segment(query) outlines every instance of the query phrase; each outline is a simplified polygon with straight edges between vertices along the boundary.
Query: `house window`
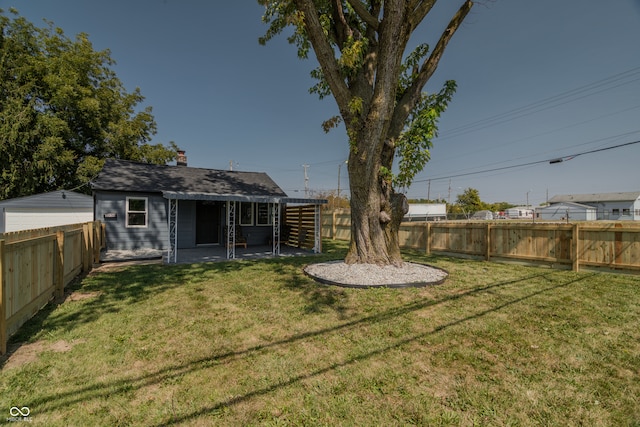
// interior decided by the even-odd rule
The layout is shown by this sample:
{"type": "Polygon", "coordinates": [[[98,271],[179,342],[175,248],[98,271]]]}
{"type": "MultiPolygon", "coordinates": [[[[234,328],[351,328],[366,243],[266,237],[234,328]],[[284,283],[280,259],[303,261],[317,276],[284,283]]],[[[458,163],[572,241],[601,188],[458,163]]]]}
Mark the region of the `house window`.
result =
{"type": "Polygon", "coordinates": [[[623,208],[623,215],[625,216],[629,216],[630,214],[630,209],[626,208],[623,208]]]}
{"type": "Polygon", "coordinates": [[[273,220],[271,205],[268,203],[256,203],[256,225],[271,225],[273,220]]]}
{"type": "Polygon", "coordinates": [[[253,226],[253,204],[248,202],[240,202],[239,213],[239,224],[245,226],[253,226]]]}
{"type": "Polygon", "coordinates": [[[127,197],[126,202],[126,227],[147,227],[148,209],[148,202],[147,198],[143,198],[127,197]]]}
{"type": "Polygon", "coordinates": [[[619,216],[620,214],[620,210],[616,208],[614,209],[612,209],[612,215],[615,216],[619,216]]]}

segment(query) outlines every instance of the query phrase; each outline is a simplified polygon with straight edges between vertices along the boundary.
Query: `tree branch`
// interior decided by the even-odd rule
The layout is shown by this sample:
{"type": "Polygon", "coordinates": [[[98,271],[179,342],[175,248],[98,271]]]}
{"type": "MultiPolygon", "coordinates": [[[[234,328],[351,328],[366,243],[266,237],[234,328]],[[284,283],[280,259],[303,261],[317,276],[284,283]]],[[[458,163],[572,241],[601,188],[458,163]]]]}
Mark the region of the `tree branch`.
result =
{"type": "Polygon", "coordinates": [[[410,19],[411,29],[416,28],[419,24],[425,17],[430,11],[435,4],[437,0],[414,0],[409,4],[410,15],[410,19]]]}
{"type": "Polygon", "coordinates": [[[473,0],[466,0],[455,14],[442,34],[430,56],[424,61],[416,78],[399,101],[393,117],[391,135],[397,135],[401,132],[407,118],[414,107],[420,98],[422,90],[435,71],[448,43],[451,39],[473,6],[473,0]]]}
{"type": "Polygon", "coordinates": [[[372,15],[361,1],[357,0],[347,0],[347,2],[364,22],[375,30],[378,30],[379,23],[376,17],[372,15]]]}
{"type": "Polygon", "coordinates": [[[324,77],[329,85],[345,121],[349,115],[349,104],[351,97],[347,86],[342,76],[339,64],[335,57],[333,49],[328,39],[325,37],[323,28],[318,16],[318,12],[313,0],[294,0],[297,9],[303,13],[304,19],[305,30],[311,42],[323,72],[324,77]]]}
{"type": "Polygon", "coordinates": [[[341,0],[332,0],[333,5],[332,8],[333,9],[332,13],[334,21],[335,26],[336,40],[338,46],[342,51],[342,48],[349,36],[353,34],[352,30],[349,26],[345,18],[342,8],[342,4],[341,0]]]}

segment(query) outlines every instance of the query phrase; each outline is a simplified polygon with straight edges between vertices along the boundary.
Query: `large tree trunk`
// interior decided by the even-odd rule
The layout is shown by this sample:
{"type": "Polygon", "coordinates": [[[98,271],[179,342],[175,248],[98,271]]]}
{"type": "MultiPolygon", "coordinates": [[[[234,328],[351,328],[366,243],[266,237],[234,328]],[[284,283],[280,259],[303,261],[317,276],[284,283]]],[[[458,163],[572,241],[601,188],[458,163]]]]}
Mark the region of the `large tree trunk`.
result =
{"type": "Polygon", "coordinates": [[[394,191],[388,178],[380,174],[380,161],[352,153],[348,165],[351,193],[351,238],[349,250],[345,260],[347,264],[362,263],[385,265],[391,264],[398,266],[402,264],[398,238],[398,230],[403,217],[408,212],[408,204],[405,196],[394,191]]]}

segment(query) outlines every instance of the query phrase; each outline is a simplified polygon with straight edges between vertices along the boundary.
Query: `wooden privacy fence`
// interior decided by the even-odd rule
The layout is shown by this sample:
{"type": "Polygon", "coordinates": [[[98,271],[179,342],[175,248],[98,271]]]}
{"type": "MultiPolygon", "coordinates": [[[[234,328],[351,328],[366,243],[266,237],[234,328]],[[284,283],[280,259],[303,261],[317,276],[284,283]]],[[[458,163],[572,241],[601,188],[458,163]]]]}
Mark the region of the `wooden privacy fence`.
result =
{"type": "Polygon", "coordinates": [[[0,354],[5,354],[7,341],[24,323],[32,317],[54,297],[63,297],[64,287],[83,271],[89,271],[95,263],[99,262],[99,253],[104,241],[101,223],[97,221],[87,223],[0,234],[0,277],[2,285],[0,289],[0,354]]]}
{"type": "Polygon", "coordinates": [[[284,223],[286,231],[285,236],[287,240],[285,243],[291,246],[309,249],[313,249],[315,245],[315,234],[314,236],[315,225],[316,205],[301,205],[295,206],[291,205],[287,205],[285,211],[285,218],[284,223]]]}
{"type": "MultiPolygon", "coordinates": [[[[478,222],[408,222],[401,225],[399,233],[400,247],[423,250],[427,253],[435,252],[476,257],[488,260],[516,260],[547,264],[553,266],[567,266],[578,272],[581,266],[596,267],[634,272],[640,272],[640,224],[616,222],[588,222],[566,223],[524,222],[506,220],[495,222],[482,221],[478,222]]],[[[344,240],[350,240],[350,217],[349,210],[322,214],[323,237],[344,240]]]]}

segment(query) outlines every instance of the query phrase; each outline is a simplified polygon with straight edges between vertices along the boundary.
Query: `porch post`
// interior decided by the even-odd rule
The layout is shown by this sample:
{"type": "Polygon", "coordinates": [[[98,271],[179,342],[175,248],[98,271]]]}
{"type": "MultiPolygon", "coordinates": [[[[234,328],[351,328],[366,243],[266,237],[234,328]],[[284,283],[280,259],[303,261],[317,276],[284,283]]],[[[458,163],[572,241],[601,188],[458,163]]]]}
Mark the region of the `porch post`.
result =
{"type": "Polygon", "coordinates": [[[169,210],[168,221],[168,254],[167,263],[177,263],[177,243],[178,201],[177,199],[168,199],[169,210]]]}
{"type": "Polygon", "coordinates": [[[314,247],[313,249],[314,253],[321,253],[322,250],[321,245],[321,215],[320,204],[315,204],[314,207],[314,247]]]}
{"type": "Polygon", "coordinates": [[[272,252],[274,256],[280,255],[280,204],[281,203],[277,202],[272,204],[273,214],[273,245],[272,252]]]}
{"type": "Polygon", "coordinates": [[[235,217],[236,213],[235,211],[236,205],[236,201],[227,201],[227,209],[226,222],[227,234],[226,238],[227,254],[227,259],[235,259],[235,217]]]}

